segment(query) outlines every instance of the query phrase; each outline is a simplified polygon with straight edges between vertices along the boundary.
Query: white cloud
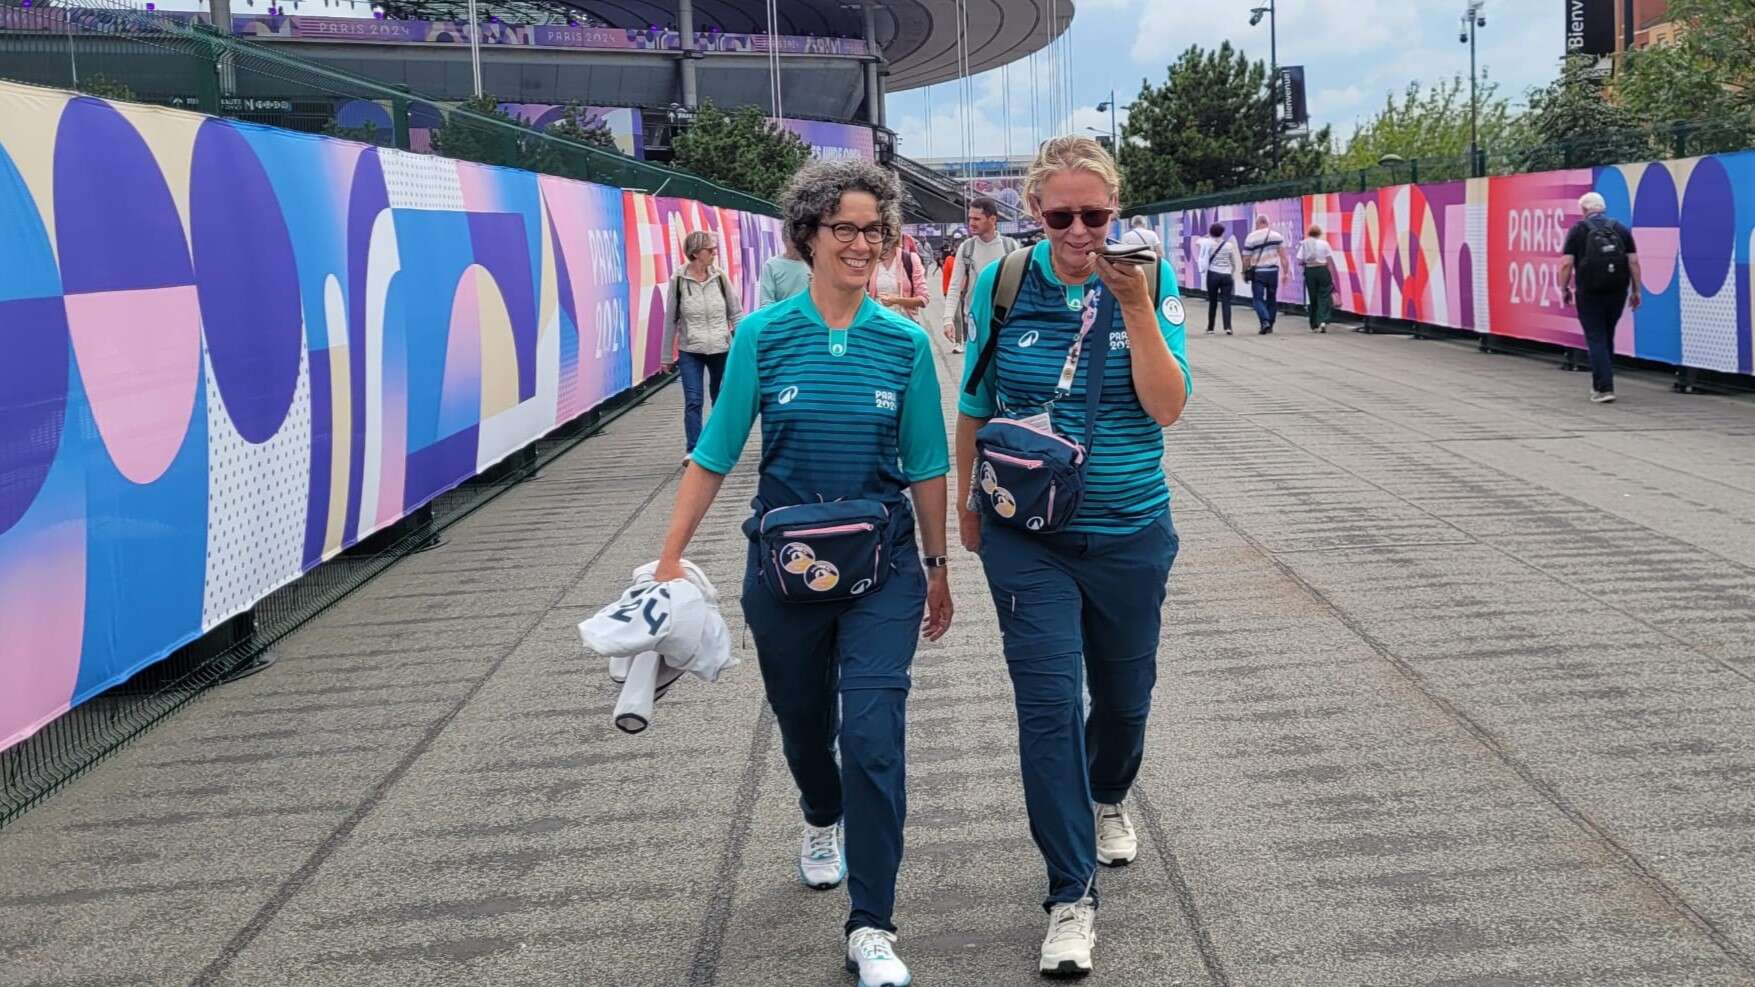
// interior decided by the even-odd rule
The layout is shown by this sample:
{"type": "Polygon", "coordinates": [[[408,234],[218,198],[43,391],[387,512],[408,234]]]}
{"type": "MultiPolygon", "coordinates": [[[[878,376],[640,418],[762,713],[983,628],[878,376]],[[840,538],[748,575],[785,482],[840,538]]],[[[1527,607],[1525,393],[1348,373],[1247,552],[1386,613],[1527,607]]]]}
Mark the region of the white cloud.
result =
{"type": "MultiPolygon", "coordinates": [[[[1468,48],[1457,42],[1458,21],[1465,0],[1284,0],[1278,18],[1278,56],[1282,63],[1306,66],[1314,126],[1330,125],[1343,140],[1393,92],[1400,94],[1412,81],[1425,85],[1468,73],[1468,48]]],[[[1028,61],[1012,67],[1011,140],[1013,153],[1024,153],[1038,136],[1093,126],[1106,133],[1109,124],[1092,109],[1114,87],[1124,104],[1137,94],[1140,80],[1162,83],[1169,63],[1192,43],[1211,49],[1228,40],[1252,58],[1268,59],[1268,24],[1249,27],[1249,0],[1078,0],[1071,47],[1077,110],[1058,127],[1039,108],[1032,124],[1028,61]]],[[[1564,43],[1560,5],[1533,4],[1528,0],[1487,0],[1488,27],[1480,33],[1479,61],[1484,77],[1499,81],[1502,93],[1521,104],[1524,91],[1553,78],[1564,43]]],[[[972,152],[979,158],[1003,154],[1006,130],[998,72],[978,77],[972,152]]],[[[891,126],[903,136],[903,154],[927,155],[923,92],[915,91],[891,98],[891,126]]],[[[932,153],[942,157],[962,154],[962,140],[955,109],[957,85],[935,87],[932,153]]],[[[1039,87],[1037,104],[1047,106],[1046,85],[1039,87]]]]}

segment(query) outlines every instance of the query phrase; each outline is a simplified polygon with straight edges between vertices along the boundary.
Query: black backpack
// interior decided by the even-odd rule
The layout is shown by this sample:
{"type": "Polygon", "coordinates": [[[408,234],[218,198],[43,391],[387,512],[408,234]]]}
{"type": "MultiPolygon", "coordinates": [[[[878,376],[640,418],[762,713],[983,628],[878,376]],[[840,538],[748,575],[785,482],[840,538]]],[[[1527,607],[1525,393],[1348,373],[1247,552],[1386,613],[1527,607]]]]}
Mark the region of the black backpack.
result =
{"type": "Polygon", "coordinates": [[[1631,267],[1623,238],[1614,222],[1598,216],[1584,221],[1585,231],[1583,256],[1580,260],[1578,273],[1580,289],[1587,292],[1609,294],[1626,291],[1631,281],[1631,267]]]}

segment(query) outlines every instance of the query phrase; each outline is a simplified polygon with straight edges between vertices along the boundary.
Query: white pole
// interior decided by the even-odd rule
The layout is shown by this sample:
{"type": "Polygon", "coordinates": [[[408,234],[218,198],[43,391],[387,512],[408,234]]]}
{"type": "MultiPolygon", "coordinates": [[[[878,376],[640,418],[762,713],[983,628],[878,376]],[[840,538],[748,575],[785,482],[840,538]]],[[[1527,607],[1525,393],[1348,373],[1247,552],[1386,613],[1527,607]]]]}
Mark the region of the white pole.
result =
{"type": "Polygon", "coordinates": [[[479,24],[476,0],[468,0],[468,13],[470,20],[470,47],[474,86],[474,92],[477,99],[481,98],[483,94],[479,41],[479,24]]]}

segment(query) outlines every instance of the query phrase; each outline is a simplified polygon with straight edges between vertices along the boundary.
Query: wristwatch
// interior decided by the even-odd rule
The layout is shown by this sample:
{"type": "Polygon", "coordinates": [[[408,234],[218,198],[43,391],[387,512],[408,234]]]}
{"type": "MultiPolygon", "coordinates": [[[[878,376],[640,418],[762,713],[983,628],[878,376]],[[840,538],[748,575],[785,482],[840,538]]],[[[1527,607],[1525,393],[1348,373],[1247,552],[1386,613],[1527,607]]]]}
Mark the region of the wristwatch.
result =
{"type": "Polygon", "coordinates": [[[928,568],[943,568],[948,567],[949,561],[948,557],[943,555],[936,556],[922,556],[921,560],[923,565],[928,568]]]}

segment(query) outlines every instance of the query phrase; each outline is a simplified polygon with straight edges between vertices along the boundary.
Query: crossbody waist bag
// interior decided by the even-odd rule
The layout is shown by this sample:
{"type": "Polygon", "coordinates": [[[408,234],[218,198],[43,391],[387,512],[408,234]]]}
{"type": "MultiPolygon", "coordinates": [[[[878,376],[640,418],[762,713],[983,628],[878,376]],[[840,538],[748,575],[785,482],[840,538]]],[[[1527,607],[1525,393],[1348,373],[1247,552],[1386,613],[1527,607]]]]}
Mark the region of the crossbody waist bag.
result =
{"type": "MultiPolygon", "coordinates": [[[[995,418],[977,430],[975,473],[970,482],[971,498],[987,517],[1000,524],[1041,534],[1061,531],[1077,512],[1087,489],[1085,473],[1101,399],[1108,348],[1107,334],[1114,315],[1113,295],[1099,285],[1096,305],[1087,305],[1081,331],[1070,348],[1056,391],[1056,402],[1069,392],[1082,346],[1095,326],[1103,326],[1086,367],[1085,427],[1082,445],[1055,433],[1044,415],[1037,418],[1040,424],[1009,417],[995,418]]],[[[972,394],[996,348],[1003,315],[998,313],[969,385],[972,394]]]]}
{"type": "Polygon", "coordinates": [[[761,514],[756,532],[766,584],[776,597],[786,602],[833,602],[868,595],[881,587],[893,563],[884,552],[890,537],[891,511],[883,502],[869,499],[854,499],[780,507],[761,514]]]}

